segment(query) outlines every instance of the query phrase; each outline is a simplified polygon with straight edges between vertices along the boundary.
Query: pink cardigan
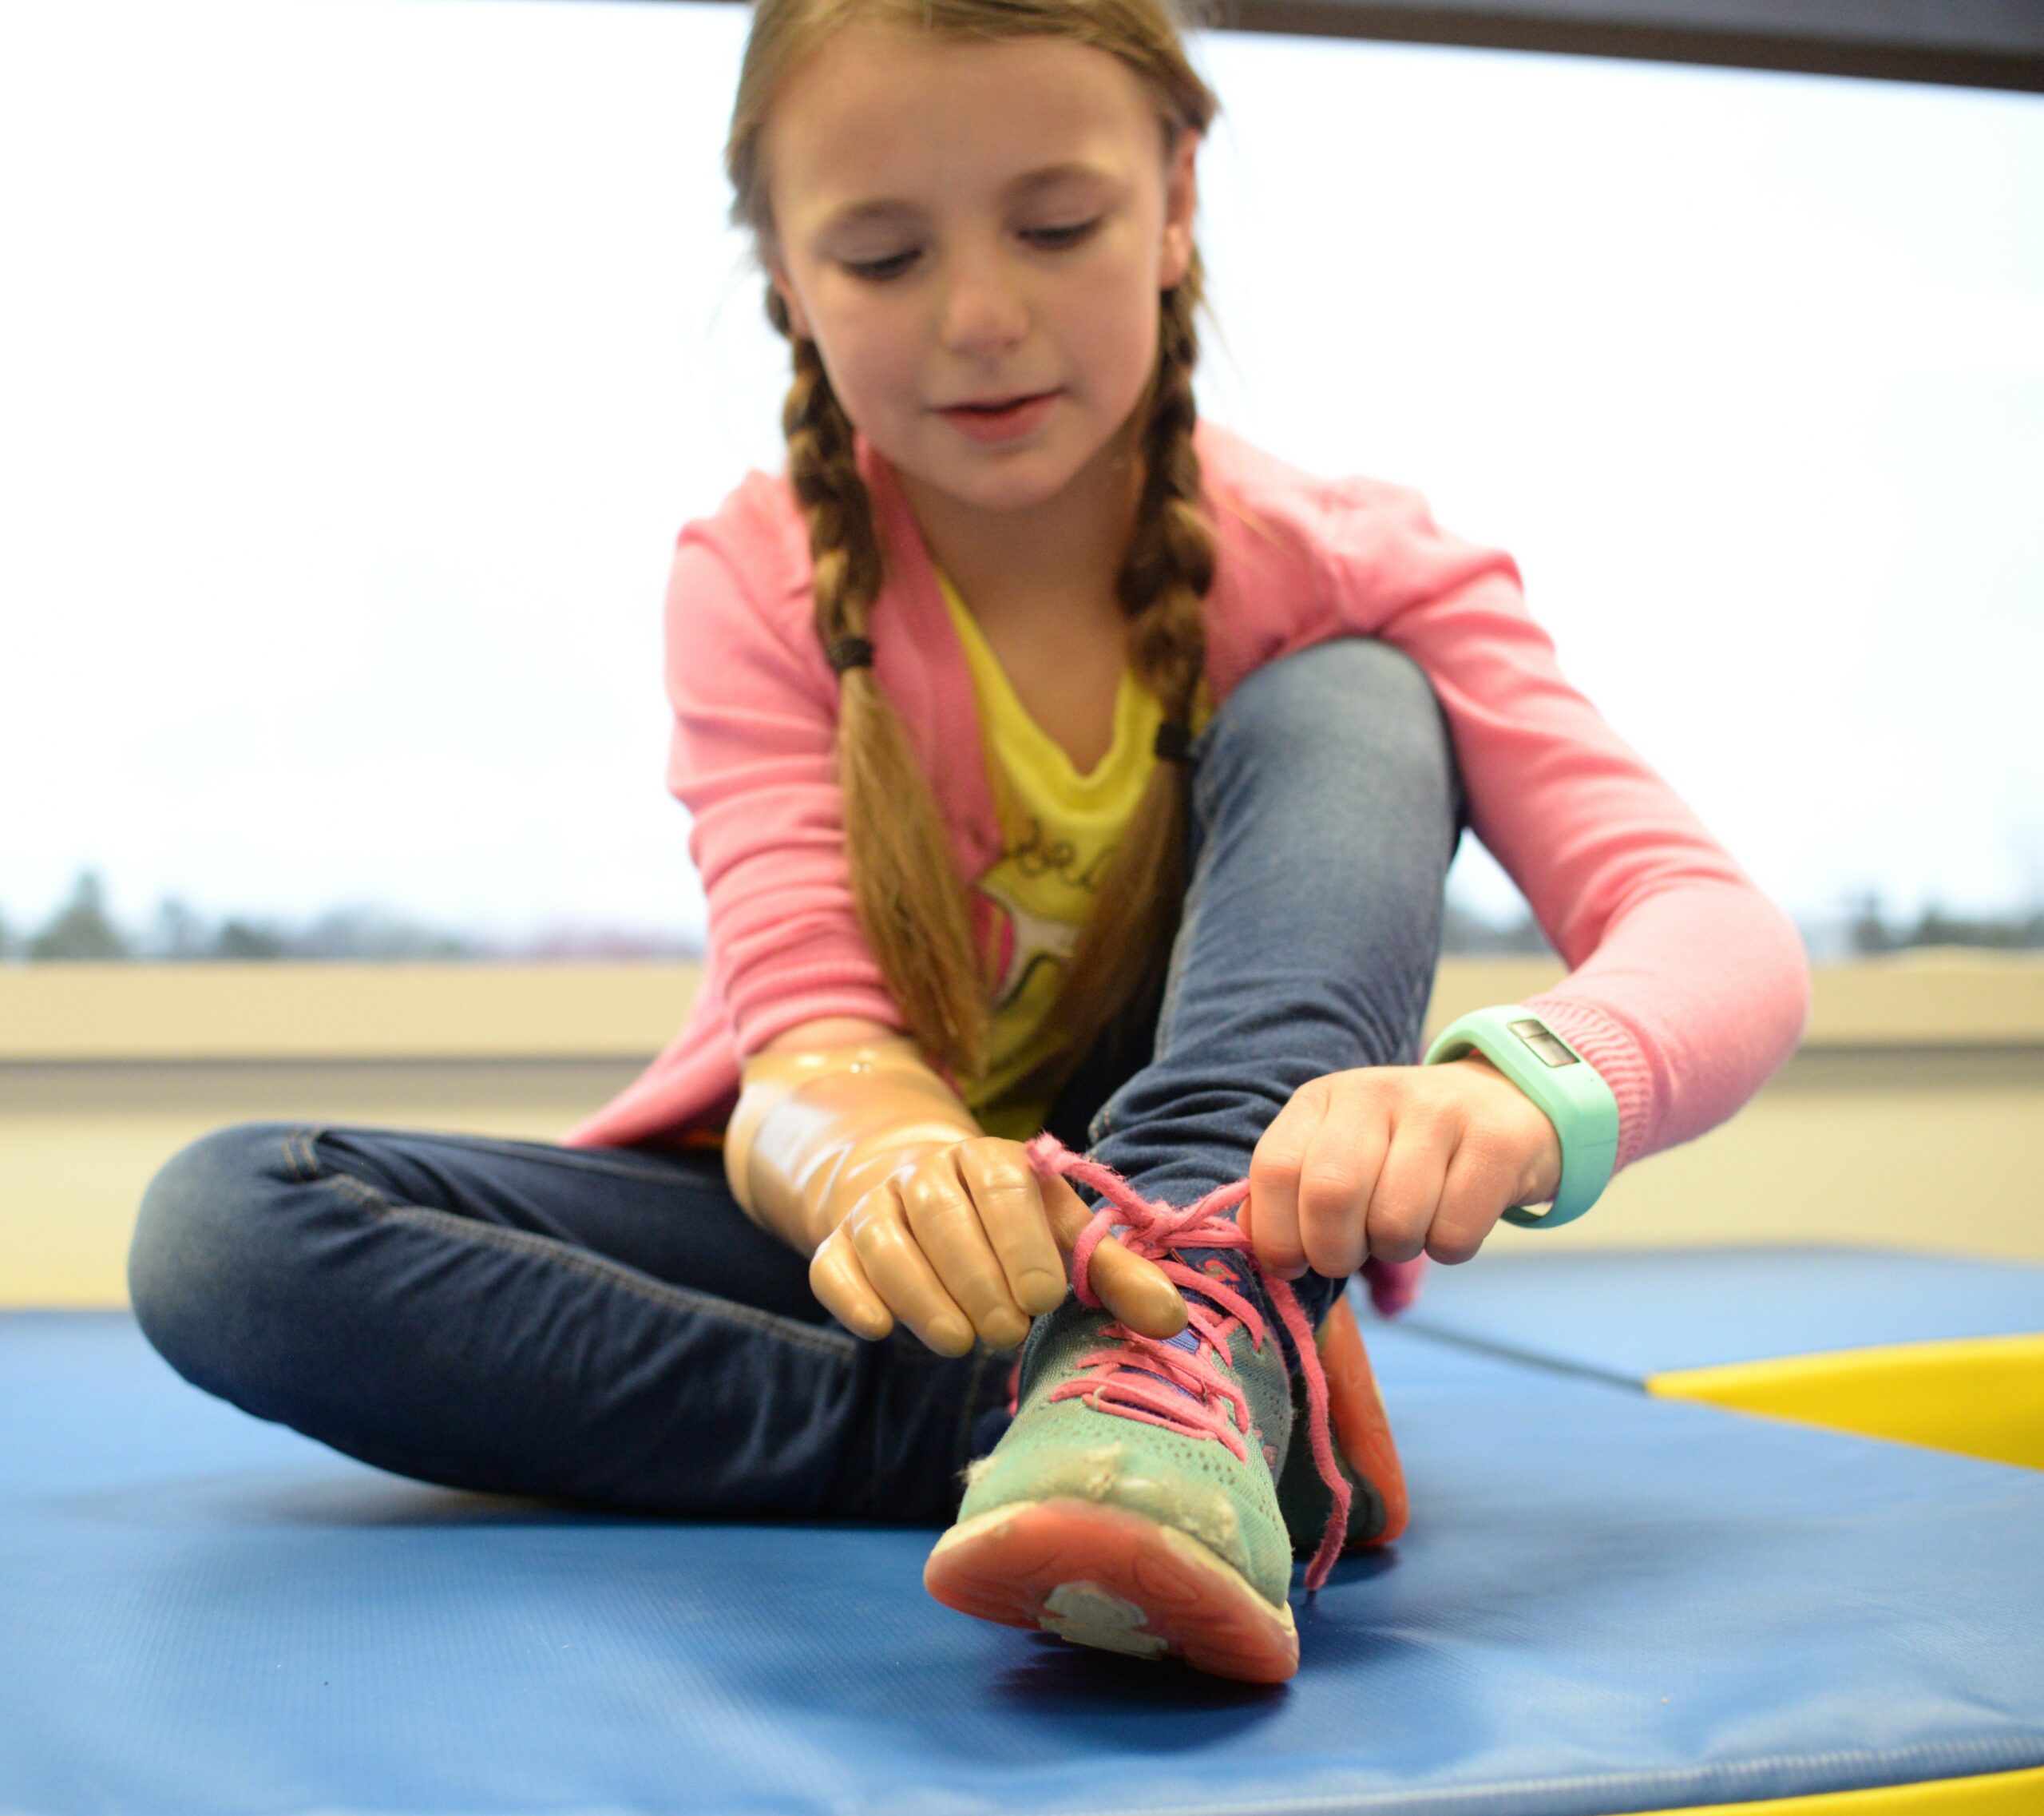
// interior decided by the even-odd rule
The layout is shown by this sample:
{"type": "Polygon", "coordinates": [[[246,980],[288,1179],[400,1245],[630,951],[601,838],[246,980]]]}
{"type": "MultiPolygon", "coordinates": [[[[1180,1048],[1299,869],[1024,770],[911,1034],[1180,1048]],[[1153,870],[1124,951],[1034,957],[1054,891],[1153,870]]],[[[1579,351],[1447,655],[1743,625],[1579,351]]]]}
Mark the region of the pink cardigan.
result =
{"type": "MultiPolygon", "coordinates": [[[[1338,634],[1366,633],[1405,650],[1429,676],[1449,725],[1475,833],[1519,886],[1568,973],[1553,989],[1525,1000],[1610,1083],[1621,1112],[1618,1166],[1695,1138],[1733,1116],[1796,1049],[1807,1021],[1811,980],[1798,931],[1558,668],[1552,640],[1528,613],[1513,559],[1442,532],[1417,492],[1370,478],[1314,478],[1203,418],[1195,430],[1206,501],[1218,540],[1217,578],[1205,601],[1208,679],[1217,707],[1260,664],[1338,634]]],[[[787,478],[753,470],[711,517],[689,521],[679,533],[666,600],[666,684],[675,716],[668,786],[693,816],[689,847],[707,894],[710,952],[687,1024],[632,1085],[562,1138],[575,1146],[672,1144],[722,1128],[735,1100],[740,1061],[789,1028],[818,1017],[850,1015],[904,1027],[855,922],[831,755],[838,692],[814,627],[807,533],[787,478]]],[[[900,711],[946,817],[961,875],[976,879],[999,854],[1000,829],[984,764],[971,677],[915,521],[885,459],[860,434],[855,444],[883,540],[885,581],[870,619],[877,680],[900,711]]]]}

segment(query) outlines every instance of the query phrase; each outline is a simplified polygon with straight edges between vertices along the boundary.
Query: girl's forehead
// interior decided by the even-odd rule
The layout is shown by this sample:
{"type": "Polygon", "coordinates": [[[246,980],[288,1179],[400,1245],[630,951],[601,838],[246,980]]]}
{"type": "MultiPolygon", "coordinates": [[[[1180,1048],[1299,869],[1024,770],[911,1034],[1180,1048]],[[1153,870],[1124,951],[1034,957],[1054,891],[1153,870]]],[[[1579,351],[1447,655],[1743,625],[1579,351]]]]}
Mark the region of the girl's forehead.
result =
{"type": "Polygon", "coordinates": [[[814,225],[866,201],[903,199],[937,185],[950,193],[990,183],[997,188],[1020,176],[1068,162],[1095,167],[1111,176],[1123,175],[1158,145],[1155,109],[1132,71],[1111,54],[1069,40],[1039,38],[994,42],[945,41],[866,24],[844,28],[810,57],[790,78],[766,121],[775,185],[800,198],[814,225]]]}

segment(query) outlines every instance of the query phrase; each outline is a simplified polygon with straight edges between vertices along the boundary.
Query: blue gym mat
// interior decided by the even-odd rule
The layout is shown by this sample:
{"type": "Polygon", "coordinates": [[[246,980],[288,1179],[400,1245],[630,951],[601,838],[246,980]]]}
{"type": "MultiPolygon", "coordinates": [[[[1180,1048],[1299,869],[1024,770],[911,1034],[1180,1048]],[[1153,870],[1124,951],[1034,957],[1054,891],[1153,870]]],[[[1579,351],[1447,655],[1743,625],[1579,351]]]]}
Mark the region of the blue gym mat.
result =
{"type": "Polygon", "coordinates": [[[1247,1687],[972,1621],[934,1604],[919,1586],[932,1530],[684,1524],[573,1513],[428,1488],[357,1464],[186,1387],[153,1355],[125,1314],[0,1314],[0,1810],[12,1816],[281,1816],[283,1812],[1391,1812],[1583,1816],[1931,1780],[2044,1765],[2044,1473],[1622,1392],[1365,1322],[1412,1487],[1412,1529],[1390,1551],[1346,1562],[1301,1620],[1303,1668],[1288,1686],[1247,1687]]]}
{"type": "Polygon", "coordinates": [[[1830,1351],[2044,1332],[2044,1267],[1939,1255],[1836,1247],[1522,1251],[1485,1256],[1480,1265],[1429,1268],[1419,1303],[1403,1319],[1406,1326],[1497,1354],[1638,1386],[1653,1374],[1830,1351]]]}

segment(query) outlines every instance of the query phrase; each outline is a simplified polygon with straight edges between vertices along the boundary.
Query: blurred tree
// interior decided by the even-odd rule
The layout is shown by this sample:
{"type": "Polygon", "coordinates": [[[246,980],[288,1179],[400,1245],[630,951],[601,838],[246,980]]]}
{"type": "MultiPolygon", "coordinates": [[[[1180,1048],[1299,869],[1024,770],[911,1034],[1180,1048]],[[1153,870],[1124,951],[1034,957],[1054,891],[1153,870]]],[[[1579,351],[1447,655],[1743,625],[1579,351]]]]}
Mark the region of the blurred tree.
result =
{"type": "Polygon", "coordinates": [[[354,905],[331,909],[291,939],[290,956],[299,958],[392,961],[458,960],[476,956],[473,942],[461,936],[446,933],[370,905],[354,905]]]}
{"type": "Polygon", "coordinates": [[[213,938],[205,922],[180,898],[167,897],[160,902],[147,946],[151,956],[174,961],[197,959],[206,956],[213,938]]]}
{"type": "Polygon", "coordinates": [[[285,955],[286,942],[282,935],[269,925],[230,918],[222,924],[213,940],[210,957],[228,961],[264,961],[277,959],[285,955]]]}
{"type": "Polygon", "coordinates": [[[79,874],[69,900],[28,942],[27,955],[32,960],[85,961],[119,960],[130,957],[128,942],[106,912],[103,886],[97,871],[87,870],[79,874]]]}
{"type": "Polygon", "coordinates": [[[2044,946],[2044,909],[2033,908],[2026,916],[1975,918],[1947,914],[1935,901],[1926,906],[1914,929],[1904,937],[1904,943],[1914,946],[1961,946],[2006,950],[2035,949],[2044,946]]]}
{"type": "Polygon", "coordinates": [[[1852,951],[1863,954],[1879,954],[1893,950],[1897,942],[1886,924],[1877,891],[1865,891],[1853,900],[1848,930],[1852,951]]]}
{"type": "Polygon", "coordinates": [[[2010,914],[1973,917],[1948,914],[1933,900],[1920,911],[1913,924],[1888,922],[1877,894],[1869,891],[1853,898],[1849,930],[1852,950],[1858,954],[1879,954],[1919,946],[1959,946],[2002,950],[2044,950],[2044,906],[2035,906],[2010,914]]]}

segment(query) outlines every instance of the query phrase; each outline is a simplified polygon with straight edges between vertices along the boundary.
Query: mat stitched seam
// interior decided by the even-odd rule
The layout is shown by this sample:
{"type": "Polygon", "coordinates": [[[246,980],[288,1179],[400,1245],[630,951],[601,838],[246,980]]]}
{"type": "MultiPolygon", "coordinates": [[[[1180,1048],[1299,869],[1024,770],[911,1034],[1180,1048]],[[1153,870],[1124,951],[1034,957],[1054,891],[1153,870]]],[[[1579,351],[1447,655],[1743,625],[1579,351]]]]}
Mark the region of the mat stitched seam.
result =
{"type": "Polygon", "coordinates": [[[1643,1381],[1621,1372],[1539,1353],[1499,1341],[1481,1338],[1422,1322],[1408,1314],[1400,1321],[1408,1334],[1447,1346],[1523,1364],[1539,1370],[1645,1395],[1649,1392],[1643,1381]]]}
{"type": "Polygon", "coordinates": [[[484,1223],[434,1207],[397,1204],[370,1186],[340,1171],[321,1165],[312,1143],[315,1131],[303,1128],[286,1140],[295,1183],[327,1184],[375,1217],[426,1224],[458,1239],[539,1256],[624,1289],[639,1298],[716,1321],[740,1326],[840,1359],[856,1354],[858,1340],[849,1334],[840,1335],[763,1310],[659,1280],[593,1253],[533,1232],[484,1223]]]}

